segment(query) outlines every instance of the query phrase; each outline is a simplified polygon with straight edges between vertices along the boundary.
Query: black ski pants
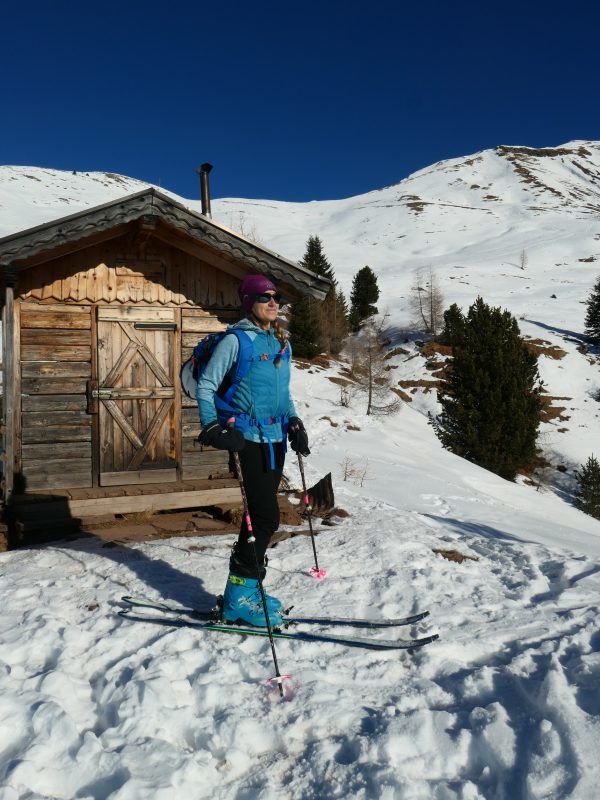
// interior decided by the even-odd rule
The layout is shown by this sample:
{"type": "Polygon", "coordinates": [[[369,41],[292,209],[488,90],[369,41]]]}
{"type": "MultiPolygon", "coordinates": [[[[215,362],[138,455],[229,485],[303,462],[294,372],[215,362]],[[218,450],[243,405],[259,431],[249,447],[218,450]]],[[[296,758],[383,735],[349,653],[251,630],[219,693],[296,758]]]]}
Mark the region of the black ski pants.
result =
{"type": "MultiPolygon", "coordinates": [[[[275,469],[271,469],[271,458],[268,444],[246,441],[245,446],[239,453],[240,462],[251,522],[256,540],[255,544],[259,567],[262,571],[266,552],[270,539],[279,527],[279,508],[277,500],[277,493],[283,470],[285,455],[281,442],[274,442],[275,469]]],[[[246,577],[257,578],[257,572],[253,544],[248,542],[248,532],[245,517],[241,524],[239,537],[234,549],[230,564],[231,571],[246,577]]],[[[235,468],[232,455],[230,466],[235,475],[235,468]]]]}

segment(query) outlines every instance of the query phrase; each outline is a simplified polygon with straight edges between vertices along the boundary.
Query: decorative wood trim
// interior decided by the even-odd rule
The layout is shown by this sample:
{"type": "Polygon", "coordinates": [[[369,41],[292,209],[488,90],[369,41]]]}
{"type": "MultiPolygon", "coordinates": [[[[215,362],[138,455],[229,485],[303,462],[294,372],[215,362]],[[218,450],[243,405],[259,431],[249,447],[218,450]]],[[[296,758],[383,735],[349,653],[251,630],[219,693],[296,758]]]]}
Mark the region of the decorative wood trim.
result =
{"type": "Polygon", "coordinates": [[[126,348],[122,352],[117,361],[112,368],[101,384],[101,388],[108,388],[112,387],[114,382],[126,368],[135,355],[138,351],[138,347],[136,343],[130,341],[126,348]]]}
{"type": "Polygon", "coordinates": [[[168,400],[163,400],[144,435],[144,440],[143,444],[134,455],[127,467],[127,473],[131,470],[135,470],[141,465],[149,447],[154,437],[164,422],[173,405],[173,399],[168,400]]]}
{"type": "Polygon", "coordinates": [[[103,399],[102,402],[112,418],[117,423],[134,447],[139,448],[144,448],[144,443],[130,424],[116,403],[108,399],[103,399]]]}

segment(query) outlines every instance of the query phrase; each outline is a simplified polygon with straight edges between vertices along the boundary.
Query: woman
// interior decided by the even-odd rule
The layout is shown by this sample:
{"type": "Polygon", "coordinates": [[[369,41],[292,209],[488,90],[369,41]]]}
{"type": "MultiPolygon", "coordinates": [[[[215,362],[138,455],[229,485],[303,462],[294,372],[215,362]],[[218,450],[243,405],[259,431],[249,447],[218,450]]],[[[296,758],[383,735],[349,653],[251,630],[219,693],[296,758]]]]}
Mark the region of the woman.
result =
{"type": "MultiPolygon", "coordinates": [[[[241,468],[256,543],[249,543],[245,518],[230,558],[229,573],[223,600],[223,618],[230,622],[242,622],[263,627],[267,624],[261,599],[258,578],[264,579],[266,572],[266,549],[279,524],[277,492],[284,465],[287,435],[293,450],[304,456],[309,455],[308,438],[303,424],[297,416],[290,394],[290,366],[291,350],[285,333],[277,321],[281,300],[274,284],[263,275],[250,275],[242,280],[238,293],[247,317],[227,329],[237,334],[224,336],[217,346],[198,383],[197,396],[202,427],[200,438],[202,444],[239,453],[241,468]],[[222,402],[222,384],[234,372],[242,345],[248,349],[248,369],[229,402],[235,423],[229,421],[230,414],[222,402]]],[[[281,601],[266,594],[269,619],[273,625],[281,624],[281,601]]]]}

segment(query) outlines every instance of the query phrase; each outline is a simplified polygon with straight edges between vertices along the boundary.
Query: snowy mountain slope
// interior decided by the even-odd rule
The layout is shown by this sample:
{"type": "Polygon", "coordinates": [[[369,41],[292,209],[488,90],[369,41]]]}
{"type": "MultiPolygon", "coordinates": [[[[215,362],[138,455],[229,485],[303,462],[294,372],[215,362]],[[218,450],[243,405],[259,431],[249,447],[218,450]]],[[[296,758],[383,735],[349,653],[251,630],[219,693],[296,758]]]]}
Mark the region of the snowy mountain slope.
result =
{"type": "MultiPolygon", "coordinates": [[[[455,302],[466,309],[478,296],[517,315],[523,335],[567,352],[563,359],[540,356],[540,368],[549,396],[559,398],[552,405],[566,409],[560,417],[543,424],[540,442],[552,466],[568,466],[568,477],[554,476],[571,489],[573,469],[600,449],[599,401],[600,389],[596,356],[578,351],[584,324],[585,300],[600,270],[600,142],[576,141],[553,148],[500,147],[465,157],[439,162],[381,190],[342,200],[296,203],[261,200],[224,199],[212,201],[214,219],[253,237],[286,257],[301,259],[308,235],[319,234],[342,287],[348,293],[355,270],[368,264],[376,271],[381,292],[379,311],[389,314],[390,336],[399,344],[411,327],[410,297],[416,269],[433,269],[447,305],[455,302]]],[[[74,173],[27,167],[0,167],[0,236],[140,190],[146,183],[107,173],[74,173]]],[[[399,379],[428,379],[424,361],[395,359],[399,379]]],[[[420,396],[414,400],[424,412],[435,410],[434,395],[420,396]]],[[[199,212],[201,202],[171,196],[199,212]]]]}

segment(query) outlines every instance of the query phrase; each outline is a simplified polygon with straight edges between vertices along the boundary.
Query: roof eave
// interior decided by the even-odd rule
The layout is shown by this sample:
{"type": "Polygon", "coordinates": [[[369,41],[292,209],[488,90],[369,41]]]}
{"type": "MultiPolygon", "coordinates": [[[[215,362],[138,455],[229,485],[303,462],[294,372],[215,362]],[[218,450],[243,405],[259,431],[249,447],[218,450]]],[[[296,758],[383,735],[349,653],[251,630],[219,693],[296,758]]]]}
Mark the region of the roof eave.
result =
{"type": "Polygon", "coordinates": [[[154,188],[150,188],[5,237],[0,238],[0,268],[26,269],[28,260],[44,251],[49,253],[60,245],[85,239],[95,234],[139,219],[146,216],[155,216],[166,224],[199,241],[225,256],[249,265],[250,269],[269,274],[277,281],[283,282],[303,296],[310,295],[318,299],[324,299],[331,285],[331,281],[310,271],[237,233],[205,216],[194,211],[154,188]]]}

